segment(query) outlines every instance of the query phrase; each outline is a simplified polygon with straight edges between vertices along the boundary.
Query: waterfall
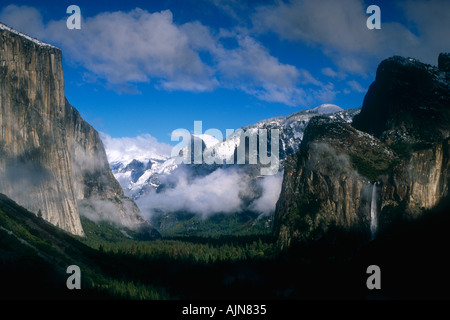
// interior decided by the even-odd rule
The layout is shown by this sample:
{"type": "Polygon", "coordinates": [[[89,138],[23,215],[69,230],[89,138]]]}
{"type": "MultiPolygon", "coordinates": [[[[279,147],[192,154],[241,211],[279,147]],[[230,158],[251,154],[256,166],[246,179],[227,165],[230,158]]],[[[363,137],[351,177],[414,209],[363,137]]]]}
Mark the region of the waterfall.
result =
{"type": "Polygon", "coordinates": [[[373,186],[372,193],[371,206],[370,210],[371,218],[370,227],[372,239],[374,240],[377,229],[378,223],[377,218],[377,200],[376,198],[377,194],[376,187],[376,183],[374,183],[373,186]]]}

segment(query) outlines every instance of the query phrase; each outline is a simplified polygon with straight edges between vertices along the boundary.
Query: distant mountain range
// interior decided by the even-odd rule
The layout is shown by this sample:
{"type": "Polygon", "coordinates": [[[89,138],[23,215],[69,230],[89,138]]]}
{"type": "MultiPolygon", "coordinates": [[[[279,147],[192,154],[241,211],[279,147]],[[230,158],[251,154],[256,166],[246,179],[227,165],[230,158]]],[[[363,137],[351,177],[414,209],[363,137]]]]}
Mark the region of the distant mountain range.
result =
{"type": "MultiPolygon", "coordinates": [[[[144,196],[147,190],[157,189],[161,186],[160,177],[172,174],[180,165],[176,163],[176,158],[159,154],[148,154],[147,149],[141,152],[146,154],[131,160],[127,154],[122,159],[112,156],[112,151],[106,145],[106,150],[110,166],[114,175],[123,188],[126,195],[136,200],[144,196]]],[[[327,115],[332,118],[337,118],[347,122],[351,122],[354,115],[358,114],[361,109],[355,109],[345,110],[335,105],[329,104],[325,104],[314,108],[302,111],[296,112],[288,116],[282,116],[261,121],[253,125],[251,125],[241,128],[245,131],[255,129],[279,129],[281,133],[280,155],[280,159],[284,160],[288,155],[296,152],[303,137],[303,133],[311,118],[318,115],[327,115]]],[[[217,141],[213,136],[203,135],[192,135],[192,139],[200,139],[205,147],[202,149],[213,148],[220,154],[220,158],[226,159],[233,156],[235,150],[239,145],[239,136],[233,134],[223,141],[217,141]]],[[[284,168],[281,166],[280,171],[284,168]]]]}
{"type": "MultiPolygon", "coordinates": [[[[191,219],[197,214],[204,217],[209,217],[214,214],[228,213],[239,214],[244,212],[255,221],[264,215],[266,226],[271,221],[278,195],[264,195],[269,191],[262,186],[263,181],[270,178],[261,176],[258,165],[233,165],[183,164],[178,164],[179,157],[162,156],[157,153],[153,155],[149,154],[147,149],[142,151],[142,155],[131,160],[127,154],[123,159],[118,158],[118,153],[106,145],[106,149],[112,171],[124,190],[125,194],[137,202],[144,214],[148,218],[158,227],[165,229],[176,225],[187,218],[191,219]],[[182,203],[184,194],[180,193],[178,186],[183,182],[186,190],[193,186],[202,189],[205,194],[219,185],[210,180],[224,170],[228,172],[232,171],[236,173],[236,182],[229,185],[230,190],[238,188],[238,180],[245,185],[240,191],[239,199],[232,199],[240,203],[233,212],[224,208],[223,212],[213,206],[210,211],[195,212],[196,205],[179,206],[161,205],[161,199],[179,195],[178,200],[182,203]],[[200,179],[203,179],[203,185],[199,187],[200,179]],[[165,217],[162,222],[161,216],[165,217]]],[[[359,113],[359,109],[351,110],[345,110],[335,105],[325,104],[314,108],[297,112],[291,115],[278,117],[261,121],[255,124],[241,128],[243,132],[258,135],[258,130],[265,129],[269,132],[273,129],[279,129],[279,157],[280,161],[278,178],[266,183],[271,185],[270,191],[279,193],[284,162],[287,156],[297,152],[305,130],[311,118],[321,115],[344,122],[350,123],[355,115],[359,113]]],[[[221,141],[205,134],[191,136],[191,151],[196,140],[201,143],[203,152],[211,150],[217,158],[225,160],[233,157],[241,142],[240,134],[238,130],[221,141]]],[[[227,184],[222,184],[220,188],[227,188],[227,184]]],[[[209,199],[197,199],[206,203],[209,199]]],[[[187,147],[182,152],[189,152],[187,147]]]]}

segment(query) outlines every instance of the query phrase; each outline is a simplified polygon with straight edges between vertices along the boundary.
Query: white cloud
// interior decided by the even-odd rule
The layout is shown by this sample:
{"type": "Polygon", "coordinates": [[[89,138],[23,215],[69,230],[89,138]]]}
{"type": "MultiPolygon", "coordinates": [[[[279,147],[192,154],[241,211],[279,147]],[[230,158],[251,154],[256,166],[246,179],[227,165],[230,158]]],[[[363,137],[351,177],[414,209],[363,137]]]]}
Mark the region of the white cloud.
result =
{"type": "Polygon", "coordinates": [[[265,176],[261,181],[260,179],[259,184],[262,189],[262,196],[254,201],[250,206],[250,209],[261,213],[266,215],[271,214],[275,211],[277,201],[278,201],[282,186],[283,176],[283,172],[280,172],[275,175],[269,176],[265,176]]]}
{"type": "Polygon", "coordinates": [[[123,12],[103,13],[96,16],[86,18],[80,31],[74,33],[60,26],[61,22],[49,23],[47,30],[48,37],[60,43],[73,60],[80,63],[92,73],[114,84],[126,82],[148,82],[155,79],[162,79],[162,86],[182,90],[199,91],[212,90],[215,83],[213,72],[200,58],[198,53],[190,47],[189,38],[185,31],[174,23],[172,14],[169,10],[153,13],[138,8],[127,13],[123,12]]]}
{"type": "Polygon", "coordinates": [[[174,180],[169,182],[175,187],[166,189],[162,192],[158,193],[154,191],[137,200],[137,203],[143,213],[149,218],[155,212],[159,210],[164,212],[187,211],[206,217],[212,214],[241,212],[243,204],[242,198],[249,193],[249,177],[235,168],[219,169],[204,177],[197,177],[193,176],[186,170],[179,168],[175,174],[167,178],[174,180]]]}
{"type": "Polygon", "coordinates": [[[284,63],[269,53],[268,49],[242,29],[220,30],[216,33],[199,22],[190,22],[179,25],[174,22],[171,10],[152,13],[138,8],[128,12],[105,12],[92,17],[86,17],[83,21],[81,30],[68,30],[65,26],[66,20],[51,21],[45,25],[38,10],[30,7],[9,6],[1,11],[0,18],[4,21],[10,21],[12,26],[21,30],[29,30],[31,35],[57,45],[63,49],[65,57],[72,63],[83,67],[87,70],[84,76],[85,81],[98,81],[113,89],[130,93],[137,92],[136,83],[150,83],[157,88],[170,91],[180,90],[198,92],[214,90],[219,87],[241,90],[262,100],[296,106],[303,105],[310,100],[319,103],[324,102],[318,100],[323,95],[320,91],[302,88],[322,85],[309,71],[284,63]],[[232,37],[238,45],[231,49],[225,48],[221,43],[232,37]]]}
{"type": "Polygon", "coordinates": [[[238,0],[207,0],[213,3],[220,9],[235,20],[236,21],[242,22],[246,17],[246,15],[248,11],[248,5],[252,5],[252,3],[246,1],[238,0]]]}
{"type": "Polygon", "coordinates": [[[156,212],[171,212],[184,211],[198,214],[204,218],[219,213],[236,213],[245,210],[252,210],[259,213],[268,215],[274,213],[276,204],[280,194],[283,177],[282,172],[272,176],[265,176],[256,183],[245,172],[237,167],[232,167],[224,169],[218,169],[205,176],[197,176],[185,168],[179,168],[171,176],[160,177],[170,186],[159,193],[152,191],[138,199],[137,204],[148,220],[156,212]],[[249,199],[255,199],[251,203],[245,202],[249,199]],[[260,197],[256,198],[260,191],[260,197]]]}
{"type": "Polygon", "coordinates": [[[366,89],[363,88],[360,83],[359,83],[355,80],[350,80],[352,81],[348,81],[347,83],[351,88],[354,92],[355,91],[359,93],[363,93],[366,92],[366,89]]]}
{"type": "Polygon", "coordinates": [[[86,69],[85,79],[101,82],[119,91],[136,92],[135,84],[145,82],[163,90],[208,91],[221,87],[241,90],[262,100],[296,106],[300,104],[328,102],[320,101],[321,97],[332,97],[338,93],[333,90],[312,88],[323,84],[306,69],[285,63],[270,54],[269,50],[252,35],[273,32],[283,39],[300,42],[322,50],[336,64],[337,70],[329,68],[322,69],[322,74],[338,80],[344,79],[347,73],[365,75],[375,69],[380,60],[395,54],[415,57],[425,62],[436,64],[438,52],[449,51],[450,21],[447,17],[450,7],[450,2],[443,0],[420,1],[406,0],[398,3],[407,21],[406,25],[382,20],[382,30],[368,30],[366,26],[366,4],[361,0],[333,0],[311,1],[303,0],[277,1],[269,5],[254,6],[233,0],[210,0],[238,22],[239,26],[231,29],[215,31],[197,21],[180,24],[174,23],[171,10],[152,13],[138,8],[127,12],[106,12],[84,19],[82,29],[75,32],[67,30],[64,20],[44,24],[41,13],[34,7],[9,5],[0,12],[0,20],[23,32],[60,46],[69,60],[86,69]],[[247,30],[240,16],[251,11],[255,12],[250,16],[254,29],[247,30]],[[222,44],[227,37],[237,42],[236,48],[225,48],[222,44]]]}
{"type": "MultiPolygon", "coordinates": [[[[382,29],[374,31],[366,27],[367,16],[365,3],[360,0],[345,0],[341,1],[327,0],[319,1],[293,0],[288,2],[280,1],[273,5],[269,5],[258,7],[252,19],[255,31],[262,33],[274,31],[280,38],[305,43],[315,47],[319,47],[325,55],[330,56],[341,71],[359,74],[364,74],[373,69],[380,60],[393,55],[413,56],[426,62],[435,64],[439,52],[449,51],[448,39],[450,35],[450,20],[447,15],[450,10],[450,2],[442,0],[421,1],[409,0],[400,3],[407,20],[418,32],[413,32],[406,26],[397,22],[382,22],[382,29]]],[[[327,68],[324,73],[333,77],[333,70],[327,68]]]]}
{"type": "MultiPolygon", "coordinates": [[[[172,14],[170,10],[152,13],[138,8],[129,12],[105,12],[93,17],[87,17],[83,21],[81,30],[74,31],[66,29],[66,20],[51,21],[45,26],[40,13],[37,9],[31,7],[10,5],[0,12],[0,20],[19,30],[57,45],[62,48],[66,57],[75,64],[80,65],[87,69],[86,79],[105,81],[117,89],[125,88],[131,83],[136,83],[156,81],[155,85],[169,90],[206,91],[214,89],[217,85],[213,69],[202,61],[197,50],[190,46],[196,45],[190,40],[198,38],[199,27],[195,28],[188,25],[179,26],[174,23],[172,14]]],[[[203,35],[200,39],[206,39],[203,35]]]]}
{"type": "Polygon", "coordinates": [[[99,133],[104,144],[109,163],[119,161],[124,163],[128,163],[135,159],[143,162],[151,158],[155,159],[156,158],[164,159],[170,156],[172,148],[170,145],[158,142],[156,138],[148,134],[141,135],[133,138],[128,137],[118,138],[114,138],[104,133],[99,133]]]}
{"type": "Polygon", "coordinates": [[[256,85],[268,83],[275,84],[278,86],[291,86],[295,83],[299,76],[298,70],[293,66],[280,63],[278,59],[270,55],[267,50],[258,42],[255,39],[248,36],[238,36],[238,42],[239,46],[237,49],[229,50],[222,49],[217,54],[219,61],[219,70],[229,79],[239,78],[244,81],[249,80],[254,81],[256,85]]]}
{"type": "Polygon", "coordinates": [[[26,6],[8,5],[4,9],[0,11],[0,21],[5,24],[16,29],[21,32],[31,36],[37,38],[43,37],[45,28],[43,23],[43,19],[41,13],[35,8],[26,6]]]}
{"type": "Polygon", "coordinates": [[[366,20],[365,9],[361,1],[355,0],[345,0],[341,1],[325,0],[319,1],[294,0],[290,2],[279,2],[275,5],[265,6],[258,8],[253,20],[256,28],[263,31],[272,30],[283,38],[291,40],[301,40],[310,43],[318,43],[326,47],[341,51],[364,51],[372,47],[371,36],[370,32],[366,27],[366,20]]]}
{"type": "Polygon", "coordinates": [[[348,76],[343,72],[338,72],[329,67],[328,67],[321,69],[321,73],[326,76],[334,79],[341,80],[345,79],[348,76]]]}
{"type": "Polygon", "coordinates": [[[270,84],[265,83],[263,87],[259,88],[241,88],[246,92],[257,97],[258,99],[269,102],[274,102],[283,103],[287,105],[294,106],[303,106],[307,105],[308,96],[305,91],[301,88],[291,87],[285,87],[285,88],[270,84]]]}
{"type": "MultiPolygon", "coordinates": [[[[238,45],[235,49],[225,49],[219,45],[214,52],[218,62],[217,66],[219,74],[222,75],[223,84],[228,87],[237,88],[264,101],[281,103],[292,106],[306,106],[316,103],[328,102],[331,100],[324,100],[324,92],[327,91],[327,98],[333,96],[338,92],[330,92],[330,86],[324,84],[318,80],[307,70],[298,68],[292,65],[282,63],[278,59],[271,55],[267,49],[259,42],[254,38],[244,34],[232,35],[236,37],[238,45]],[[317,86],[316,90],[310,87],[317,86]]],[[[228,34],[223,37],[231,35],[228,34]]]]}
{"type": "Polygon", "coordinates": [[[234,49],[226,49],[220,46],[214,52],[217,59],[217,68],[222,76],[225,85],[231,87],[238,88],[246,92],[254,95],[263,100],[274,102],[282,102],[290,105],[295,104],[297,90],[296,85],[299,80],[300,74],[295,66],[284,64],[274,57],[269,54],[266,48],[253,38],[243,35],[237,35],[238,47],[234,49]]]}
{"type": "Polygon", "coordinates": [[[301,83],[304,84],[311,84],[317,86],[323,86],[323,83],[322,83],[313,77],[309,71],[302,69],[301,71],[300,69],[301,83]]]}
{"type": "Polygon", "coordinates": [[[328,67],[327,68],[323,68],[322,70],[322,74],[323,74],[327,76],[332,78],[336,78],[338,77],[338,73],[332,69],[328,67]]]}
{"type": "MultiPolygon", "coordinates": [[[[415,57],[420,59],[428,63],[437,64],[437,53],[450,51],[450,44],[448,40],[450,37],[450,21],[449,17],[450,7],[450,1],[444,0],[418,1],[416,0],[407,0],[400,3],[400,6],[404,12],[409,22],[416,27],[418,36],[412,40],[417,40],[413,44],[415,57]]],[[[409,56],[413,56],[410,52],[409,56]]]]}

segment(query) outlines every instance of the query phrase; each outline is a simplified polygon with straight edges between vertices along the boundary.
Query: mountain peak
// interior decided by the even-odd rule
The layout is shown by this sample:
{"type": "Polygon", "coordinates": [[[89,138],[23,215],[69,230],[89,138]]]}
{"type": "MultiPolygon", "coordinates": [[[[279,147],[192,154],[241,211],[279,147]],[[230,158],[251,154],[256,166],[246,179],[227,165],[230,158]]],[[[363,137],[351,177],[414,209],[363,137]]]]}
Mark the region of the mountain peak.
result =
{"type": "Polygon", "coordinates": [[[193,137],[196,138],[200,139],[205,144],[206,148],[208,148],[212,147],[217,144],[221,142],[221,141],[210,135],[206,134],[194,134],[193,137]]]}
{"type": "Polygon", "coordinates": [[[342,108],[336,105],[332,104],[323,104],[319,106],[311,109],[306,110],[307,113],[311,113],[328,114],[339,112],[344,110],[342,108]]]}
{"type": "Polygon", "coordinates": [[[448,125],[450,121],[450,82],[445,79],[446,75],[442,69],[447,63],[444,55],[440,55],[440,62],[441,70],[436,67],[421,62],[415,59],[396,56],[387,59],[381,62],[377,70],[376,79],[371,85],[365,97],[360,114],[355,116],[353,124],[355,128],[370,133],[390,144],[400,142],[416,143],[421,142],[432,142],[450,136],[450,131],[448,125]]]}

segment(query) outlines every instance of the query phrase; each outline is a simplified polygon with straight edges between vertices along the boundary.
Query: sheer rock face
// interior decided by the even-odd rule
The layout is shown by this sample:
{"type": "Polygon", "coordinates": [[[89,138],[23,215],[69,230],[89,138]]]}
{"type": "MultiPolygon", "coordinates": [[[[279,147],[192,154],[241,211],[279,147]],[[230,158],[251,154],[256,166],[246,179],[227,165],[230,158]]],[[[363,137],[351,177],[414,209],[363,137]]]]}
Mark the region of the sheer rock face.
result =
{"type": "Polygon", "coordinates": [[[383,61],[379,66],[376,80],[371,86],[365,98],[361,113],[354,118],[353,126],[342,122],[323,118],[313,118],[306,130],[299,152],[288,158],[285,165],[285,172],[281,195],[277,205],[274,227],[281,249],[297,241],[307,241],[322,238],[331,228],[361,233],[370,236],[370,211],[373,186],[376,182],[376,202],[379,232],[400,222],[417,218],[427,209],[431,209],[447,196],[450,182],[450,147],[449,143],[450,121],[450,94],[449,83],[439,76],[437,68],[425,65],[413,59],[395,57],[383,61]]]}
{"type": "Polygon", "coordinates": [[[143,223],[136,205],[124,196],[122,190],[110,171],[103,146],[98,134],[65,99],[61,51],[55,47],[42,45],[13,32],[0,28],[0,191],[31,211],[41,215],[51,223],[75,235],[84,235],[80,219],[79,208],[83,208],[91,219],[109,219],[132,226],[143,223]],[[105,209],[104,216],[98,213],[99,208],[105,209]]]}
{"type": "Polygon", "coordinates": [[[397,159],[393,152],[378,139],[366,133],[356,130],[348,123],[320,117],[312,119],[306,130],[305,135],[298,153],[288,158],[285,165],[285,174],[280,198],[277,204],[275,219],[274,230],[279,236],[281,248],[287,247],[294,241],[306,241],[319,239],[327,233],[331,227],[335,227],[370,234],[370,209],[373,184],[371,180],[375,176],[389,171],[397,159]]]}

